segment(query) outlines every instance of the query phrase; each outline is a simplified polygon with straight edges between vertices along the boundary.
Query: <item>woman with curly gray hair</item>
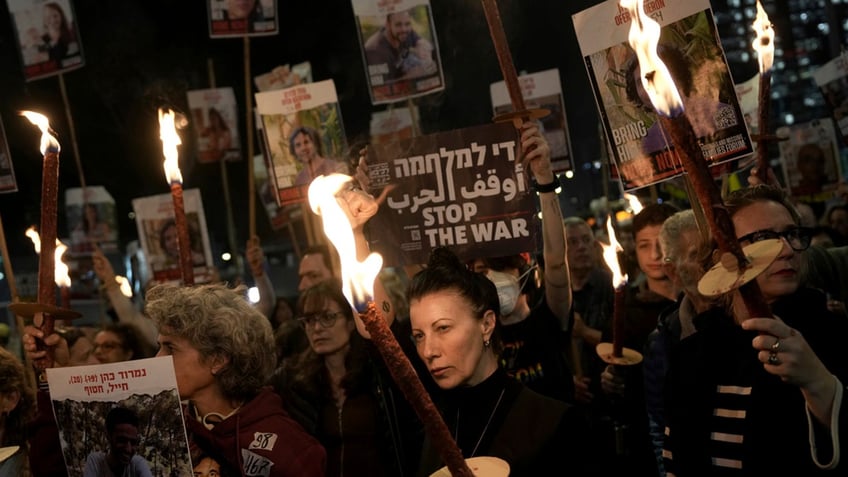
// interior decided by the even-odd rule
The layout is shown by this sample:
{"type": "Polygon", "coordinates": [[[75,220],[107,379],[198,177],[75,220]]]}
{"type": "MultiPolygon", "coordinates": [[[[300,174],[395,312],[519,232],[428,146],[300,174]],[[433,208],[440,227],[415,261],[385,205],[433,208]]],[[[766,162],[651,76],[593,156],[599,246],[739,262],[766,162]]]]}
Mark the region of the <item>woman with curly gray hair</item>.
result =
{"type": "Polygon", "coordinates": [[[246,301],[243,287],[232,289],[220,284],[191,287],[160,285],[149,290],[145,312],[158,324],[160,349],[157,356],[172,356],[180,397],[187,402],[185,424],[192,444],[211,454],[223,456],[229,466],[242,471],[243,475],[292,476],[324,476],[326,457],[325,449],[284,411],[281,398],[266,385],[276,365],[273,337],[269,321],[246,301]]]}

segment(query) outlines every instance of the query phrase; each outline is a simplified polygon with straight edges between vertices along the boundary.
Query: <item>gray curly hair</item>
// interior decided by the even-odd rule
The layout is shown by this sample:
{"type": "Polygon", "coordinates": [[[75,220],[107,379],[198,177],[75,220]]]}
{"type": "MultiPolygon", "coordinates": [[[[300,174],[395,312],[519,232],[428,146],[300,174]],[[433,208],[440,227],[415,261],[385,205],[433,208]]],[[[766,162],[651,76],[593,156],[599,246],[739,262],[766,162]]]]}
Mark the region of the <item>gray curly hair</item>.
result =
{"type": "Polygon", "coordinates": [[[268,320],[245,300],[245,286],[230,288],[222,284],[210,284],[190,287],[183,287],[171,285],[157,285],[149,290],[145,310],[146,314],[155,321],[162,332],[185,339],[198,351],[204,361],[216,357],[226,358],[228,364],[215,376],[225,396],[232,399],[251,399],[267,383],[277,364],[272,328],[268,320]]]}

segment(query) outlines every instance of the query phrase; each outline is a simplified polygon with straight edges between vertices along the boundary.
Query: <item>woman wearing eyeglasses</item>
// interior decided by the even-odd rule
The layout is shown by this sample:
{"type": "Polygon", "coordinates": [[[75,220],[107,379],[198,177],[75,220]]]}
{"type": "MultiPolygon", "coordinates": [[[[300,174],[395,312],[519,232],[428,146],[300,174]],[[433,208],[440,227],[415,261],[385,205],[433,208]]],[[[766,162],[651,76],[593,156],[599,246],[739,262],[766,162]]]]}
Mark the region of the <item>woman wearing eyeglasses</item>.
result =
{"type": "MultiPolygon", "coordinates": [[[[327,452],[327,476],[405,476],[414,467],[420,451],[421,427],[411,409],[393,382],[374,347],[357,332],[352,310],[342,292],[339,281],[327,280],[304,290],[298,300],[299,321],[306,333],[310,346],[280,370],[274,380],[275,387],[284,398],[292,415],[321,442],[327,452]]],[[[393,326],[403,326],[397,320],[393,326]]]]}
{"type": "Polygon", "coordinates": [[[717,308],[695,318],[696,333],[681,342],[670,362],[666,388],[667,434],[665,468],[679,477],[690,475],[797,475],[838,474],[845,469],[848,435],[839,435],[839,429],[848,429],[848,407],[841,402],[848,379],[848,361],[845,357],[843,341],[848,334],[848,321],[828,311],[825,293],[802,285],[801,255],[810,245],[810,231],[800,227],[798,214],[781,190],[770,186],[761,185],[733,192],[725,201],[741,246],[772,239],[779,240],[781,249],[776,259],[755,280],[772,312],[773,317],[749,317],[736,294],[731,312],[717,308]]]}

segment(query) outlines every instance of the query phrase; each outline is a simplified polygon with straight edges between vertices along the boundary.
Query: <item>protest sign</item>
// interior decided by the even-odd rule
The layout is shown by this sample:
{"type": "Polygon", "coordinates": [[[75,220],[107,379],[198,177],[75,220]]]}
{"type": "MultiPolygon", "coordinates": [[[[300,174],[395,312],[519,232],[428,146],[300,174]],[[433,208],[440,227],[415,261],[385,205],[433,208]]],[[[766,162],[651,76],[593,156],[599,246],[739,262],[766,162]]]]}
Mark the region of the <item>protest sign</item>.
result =
{"type": "MultiPolygon", "coordinates": [[[[147,260],[149,276],[156,282],[177,282],[181,281],[180,256],[172,195],[169,193],[133,199],[132,203],[140,241],[147,260]]],[[[185,189],[183,193],[185,211],[191,246],[191,256],[194,267],[195,283],[204,283],[212,280],[211,269],[213,264],[203,205],[199,189],[185,189]]]]}
{"type": "MultiPolygon", "coordinates": [[[[641,74],[636,55],[627,42],[631,19],[628,9],[619,6],[617,1],[610,0],[573,15],[573,22],[601,118],[625,190],[631,190],[660,182],[683,173],[683,168],[673,145],[669,144],[670,134],[663,129],[641,83],[641,74]]],[[[737,159],[752,153],[751,139],[746,128],[716,29],[709,2],[705,0],[667,3],[662,0],[645,2],[645,11],[661,25],[662,31],[657,49],[659,56],[669,69],[682,98],[686,115],[694,130],[705,158],[711,166],[737,159]]]]}
{"type": "Polygon", "coordinates": [[[237,117],[238,111],[234,91],[230,88],[217,88],[213,89],[193,90],[187,92],[188,105],[191,112],[192,124],[198,150],[198,161],[205,163],[216,162],[222,160],[234,161],[240,160],[241,156],[237,117]]]}
{"type": "Polygon", "coordinates": [[[426,263],[430,251],[439,246],[448,246],[463,259],[514,254],[534,250],[534,230],[538,227],[534,197],[528,183],[528,177],[520,163],[519,137],[512,123],[499,123],[422,136],[397,142],[370,146],[367,160],[371,191],[380,203],[378,214],[369,222],[369,231],[380,231],[369,236],[372,250],[382,254],[387,265],[392,266],[426,263]]]}
{"type": "Polygon", "coordinates": [[[311,65],[308,61],[291,66],[287,64],[276,67],[269,72],[254,77],[254,83],[260,92],[282,89],[300,84],[312,82],[312,76],[311,65]]]}
{"type": "Polygon", "coordinates": [[[102,186],[88,186],[84,188],[67,188],[65,194],[65,206],[69,233],[71,240],[70,251],[75,254],[84,253],[90,253],[97,246],[105,253],[113,253],[118,251],[118,235],[117,218],[115,202],[110,193],[102,186]]]}
{"type": "Polygon", "coordinates": [[[211,38],[221,38],[251,36],[266,36],[278,33],[277,0],[254,0],[242,1],[208,0],[209,33],[211,38]]]}
{"type": "Polygon", "coordinates": [[[443,90],[445,86],[436,32],[429,0],[397,0],[389,2],[382,0],[352,0],[353,7],[372,103],[379,104],[399,101],[443,90]]]}
{"type": "Polygon", "coordinates": [[[413,119],[413,114],[418,117],[418,108],[413,106],[413,108],[393,108],[383,111],[373,112],[371,117],[370,126],[370,136],[372,145],[398,141],[411,138],[415,135],[414,124],[418,121],[413,119]]]}
{"type": "Polygon", "coordinates": [[[277,191],[277,200],[280,205],[292,204],[306,201],[308,186],[315,177],[336,172],[346,174],[350,172],[346,157],[347,147],[336,90],[332,79],[315,83],[303,84],[280,90],[256,93],[257,110],[261,118],[265,151],[270,160],[272,175],[277,191]]]}
{"type": "Polygon", "coordinates": [[[5,130],[3,125],[2,118],[0,118],[0,193],[6,193],[15,192],[18,190],[17,181],[15,177],[13,165],[7,139],[5,134],[5,130]]]}
{"type": "Polygon", "coordinates": [[[804,123],[778,128],[777,135],[789,139],[779,143],[784,178],[791,195],[801,201],[808,203],[821,203],[833,198],[842,176],[839,157],[838,139],[832,122],[828,117],[804,123]]]}
{"type": "MultiPolygon", "coordinates": [[[[526,107],[530,109],[544,109],[549,111],[548,115],[541,118],[537,121],[543,134],[551,149],[552,168],[554,172],[573,170],[573,161],[566,117],[560,77],[558,69],[551,69],[535,73],[522,75],[518,79],[526,107]]],[[[490,94],[492,99],[493,111],[496,116],[513,111],[505,81],[490,84],[490,94]]]]}
{"type": "Polygon", "coordinates": [[[79,68],[84,64],[81,42],[75,15],[70,0],[7,0],[18,42],[20,55],[23,63],[25,80],[29,81],[51,76],[79,68]]]}
{"type": "Polygon", "coordinates": [[[120,435],[131,440],[134,445],[121,447],[121,452],[133,454],[128,456],[127,471],[133,475],[192,475],[189,447],[172,359],[169,355],[162,357],[88,366],[52,368],[47,370],[48,383],[64,459],[70,477],[104,475],[101,470],[114,443],[106,424],[107,419],[125,424],[120,435]]]}
{"type": "Polygon", "coordinates": [[[831,110],[833,118],[836,122],[844,144],[848,146],[848,55],[842,54],[815,70],[812,74],[815,81],[822,93],[828,106],[831,110]]]}

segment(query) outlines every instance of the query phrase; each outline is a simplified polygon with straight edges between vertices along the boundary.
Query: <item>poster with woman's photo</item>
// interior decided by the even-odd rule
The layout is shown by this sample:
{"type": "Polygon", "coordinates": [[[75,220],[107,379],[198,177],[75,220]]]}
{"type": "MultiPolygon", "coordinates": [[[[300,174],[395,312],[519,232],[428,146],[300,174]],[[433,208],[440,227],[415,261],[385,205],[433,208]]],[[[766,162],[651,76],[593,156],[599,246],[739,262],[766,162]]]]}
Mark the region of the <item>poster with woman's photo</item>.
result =
{"type": "Polygon", "coordinates": [[[0,193],[7,193],[16,192],[18,189],[12,161],[7,139],[5,135],[5,130],[3,125],[2,118],[0,118],[0,193]]]}
{"type": "Polygon", "coordinates": [[[277,0],[208,0],[209,33],[211,38],[222,38],[252,36],[266,36],[278,33],[277,0]]]}
{"type": "Polygon", "coordinates": [[[838,138],[832,122],[828,117],[804,123],[778,128],[776,134],[780,137],[789,139],[779,142],[780,154],[785,182],[792,196],[805,203],[823,203],[834,197],[842,175],[839,157],[838,138]]]}
{"type": "Polygon", "coordinates": [[[352,0],[371,99],[373,104],[394,102],[439,91],[444,89],[444,78],[434,23],[429,0],[397,0],[390,2],[382,0],[352,0]]]}
{"type": "Polygon", "coordinates": [[[116,206],[113,198],[104,186],[88,186],[84,188],[67,188],[65,194],[65,208],[69,235],[71,240],[70,251],[74,254],[80,254],[91,253],[97,246],[105,253],[118,253],[118,232],[116,206]]]}
{"type": "MultiPolygon", "coordinates": [[[[546,109],[550,113],[536,121],[550,146],[551,151],[552,167],[555,173],[573,170],[571,144],[568,132],[568,125],[565,110],[559,69],[551,69],[543,71],[519,76],[518,79],[526,107],[532,109],[546,109]]],[[[495,116],[513,111],[505,81],[490,84],[490,93],[495,116]]]]}
{"type": "MultiPolygon", "coordinates": [[[[657,183],[682,174],[683,168],[677,150],[670,140],[670,134],[662,126],[641,81],[642,73],[635,53],[627,41],[632,20],[628,10],[620,6],[616,0],[609,0],[573,15],[573,22],[601,119],[624,189],[631,190],[657,183]]],[[[721,46],[708,0],[691,0],[684,2],[645,2],[645,12],[662,27],[656,53],[669,70],[682,99],[686,117],[694,130],[704,157],[710,166],[738,159],[752,153],[751,140],[740,109],[728,65],[721,46]]]]}
{"type": "Polygon", "coordinates": [[[277,191],[277,200],[280,205],[305,202],[309,185],[316,176],[334,173],[350,174],[347,156],[347,145],[336,90],[332,79],[315,83],[303,84],[284,89],[255,93],[257,110],[261,118],[266,153],[272,169],[271,176],[277,191]]]}
{"type": "Polygon", "coordinates": [[[81,67],[84,63],[79,31],[71,0],[7,0],[22,60],[25,80],[29,81],[54,75],[81,67]]]}
{"type": "Polygon", "coordinates": [[[176,382],[173,359],[170,355],[108,364],[52,368],[47,370],[49,390],[58,429],[62,452],[69,477],[98,477],[114,475],[111,468],[118,463],[124,468],[121,475],[144,476],[193,476],[187,435],[183,421],[183,414],[176,382]]]}
{"type": "MultiPolygon", "coordinates": [[[[149,269],[148,274],[154,282],[177,282],[181,281],[180,256],[177,225],[175,221],[172,195],[168,193],[134,199],[132,203],[139,236],[149,269]]],[[[211,281],[213,262],[201,196],[199,189],[188,189],[183,191],[185,213],[189,230],[191,254],[196,284],[211,281]]]]}
{"type": "Polygon", "coordinates": [[[836,122],[844,144],[848,145],[848,54],[842,54],[814,71],[813,78],[823,94],[826,103],[832,111],[833,118],[836,122]]]}
{"type": "Polygon", "coordinates": [[[238,134],[237,105],[233,88],[216,88],[212,89],[193,90],[187,92],[188,105],[191,112],[191,124],[195,135],[198,152],[198,161],[204,163],[218,162],[222,160],[231,161],[241,160],[240,142],[238,134]]]}

